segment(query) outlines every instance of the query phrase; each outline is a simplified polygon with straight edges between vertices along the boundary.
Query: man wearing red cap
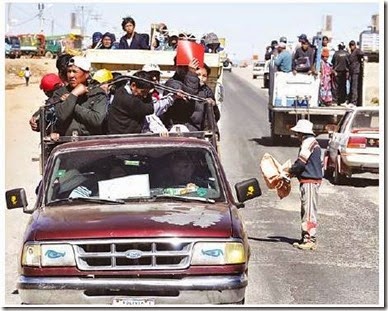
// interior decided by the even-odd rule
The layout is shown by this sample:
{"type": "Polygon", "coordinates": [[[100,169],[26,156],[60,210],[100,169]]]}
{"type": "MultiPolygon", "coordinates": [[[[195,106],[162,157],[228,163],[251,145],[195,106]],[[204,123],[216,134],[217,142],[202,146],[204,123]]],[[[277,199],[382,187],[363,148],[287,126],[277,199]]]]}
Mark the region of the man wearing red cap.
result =
{"type": "MultiPolygon", "coordinates": [[[[55,98],[53,97],[54,91],[62,87],[64,84],[58,75],[53,73],[49,73],[42,77],[40,84],[40,87],[47,97],[46,104],[50,104],[51,101],[59,100],[59,97],[55,98]]],[[[30,126],[33,131],[40,131],[39,121],[40,109],[33,114],[33,115],[29,121],[30,126]]],[[[53,124],[54,119],[53,110],[48,110],[46,113],[46,121],[53,124]]]]}

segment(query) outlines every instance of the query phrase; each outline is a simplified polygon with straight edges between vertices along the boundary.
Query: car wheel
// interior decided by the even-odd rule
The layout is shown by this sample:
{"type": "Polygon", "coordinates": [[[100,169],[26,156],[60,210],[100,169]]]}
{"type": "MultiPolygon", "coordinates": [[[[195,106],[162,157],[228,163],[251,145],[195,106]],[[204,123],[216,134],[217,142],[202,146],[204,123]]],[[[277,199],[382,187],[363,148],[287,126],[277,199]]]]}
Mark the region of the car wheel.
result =
{"type": "Polygon", "coordinates": [[[45,54],[45,57],[51,59],[53,58],[53,53],[49,51],[48,50],[45,54]]]}
{"type": "Polygon", "coordinates": [[[338,155],[335,162],[333,176],[333,183],[337,185],[340,185],[344,183],[346,179],[346,176],[340,173],[339,168],[339,164],[341,160],[340,155],[338,155]]]}
{"type": "Polygon", "coordinates": [[[330,157],[327,151],[325,155],[326,166],[324,170],[324,178],[331,180],[333,177],[333,167],[329,164],[331,164],[330,157]]]}
{"type": "Polygon", "coordinates": [[[253,79],[256,79],[257,78],[254,74],[253,77],[253,79]]]}
{"type": "Polygon", "coordinates": [[[275,134],[274,129],[274,125],[275,124],[271,123],[271,136],[272,144],[273,146],[280,145],[282,138],[282,136],[277,134],[275,134]]]}
{"type": "Polygon", "coordinates": [[[265,74],[263,81],[264,79],[264,88],[269,88],[269,76],[268,78],[265,74]]]}

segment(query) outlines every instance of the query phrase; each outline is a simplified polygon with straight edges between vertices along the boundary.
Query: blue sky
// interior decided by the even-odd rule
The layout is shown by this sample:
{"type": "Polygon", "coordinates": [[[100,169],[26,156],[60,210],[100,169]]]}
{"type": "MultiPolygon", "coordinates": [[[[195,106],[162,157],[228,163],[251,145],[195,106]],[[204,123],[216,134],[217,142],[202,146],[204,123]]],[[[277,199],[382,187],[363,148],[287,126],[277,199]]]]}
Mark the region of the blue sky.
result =
{"type": "MultiPolygon", "coordinates": [[[[305,32],[310,38],[323,27],[323,15],[332,15],[333,23],[333,37],[336,42],[343,41],[347,44],[352,39],[358,41],[360,32],[366,29],[371,24],[371,15],[380,13],[380,19],[383,19],[383,1],[304,2],[279,2],[273,1],[269,2],[257,1],[252,2],[220,1],[205,2],[200,0],[195,3],[181,3],[173,1],[166,2],[162,1],[156,2],[146,1],[138,2],[128,1],[124,3],[92,2],[81,1],[77,3],[52,2],[45,2],[45,9],[43,13],[43,31],[50,36],[53,28],[55,34],[61,34],[70,32],[70,18],[71,12],[81,12],[82,5],[84,13],[84,23],[86,34],[90,35],[96,31],[107,31],[114,32],[118,35],[122,35],[121,24],[122,17],[130,15],[135,19],[137,32],[149,32],[152,23],[165,22],[169,29],[184,30],[200,36],[208,32],[213,32],[227,39],[227,50],[232,58],[247,59],[256,53],[262,59],[265,47],[274,39],[278,40],[280,36],[285,36],[290,40],[296,40],[298,35],[305,32]]],[[[11,2],[10,11],[8,5],[4,5],[4,30],[14,34],[40,31],[40,21],[38,15],[38,2],[11,2]],[[7,21],[11,22],[11,27],[7,29],[7,21]]],[[[78,22],[81,23],[81,14],[78,22]]]]}

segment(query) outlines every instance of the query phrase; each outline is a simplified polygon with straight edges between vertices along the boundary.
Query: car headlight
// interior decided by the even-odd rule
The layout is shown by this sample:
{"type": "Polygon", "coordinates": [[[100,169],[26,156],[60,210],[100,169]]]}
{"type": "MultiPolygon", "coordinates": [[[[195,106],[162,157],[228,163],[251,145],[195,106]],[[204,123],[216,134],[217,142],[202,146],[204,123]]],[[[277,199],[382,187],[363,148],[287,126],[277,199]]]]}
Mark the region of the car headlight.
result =
{"type": "Polygon", "coordinates": [[[22,265],[27,266],[76,266],[75,260],[74,253],[72,246],[68,244],[25,244],[23,248],[22,259],[22,265]]]}
{"type": "Polygon", "coordinates": [[[236,242],[199,242],[194,245],[193,252],[193,256],[191,262],[192,265],[216,265],[237,264],[241,264],[246,262],[246,255],[244,247],[242,243],[236,242]]]}

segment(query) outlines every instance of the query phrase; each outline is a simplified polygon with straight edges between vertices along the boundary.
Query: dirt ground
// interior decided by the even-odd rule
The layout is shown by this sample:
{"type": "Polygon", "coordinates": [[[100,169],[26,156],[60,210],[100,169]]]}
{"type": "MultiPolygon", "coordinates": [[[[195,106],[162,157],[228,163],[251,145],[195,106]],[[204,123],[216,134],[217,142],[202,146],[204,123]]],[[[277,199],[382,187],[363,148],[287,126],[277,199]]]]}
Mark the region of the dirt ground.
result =
{"type": "MultiPolygon", "coordinates": [[[[24,187],[26,191],[29,207],[32,207],[35,200],[35,188],[38,184],[40,179],[39,163],[40,145],[39,133],[31,131],[29,124],[29,120],[31,116],[40,106],[44,104],[45,96],[39,87],[39,83],[42,76],[46,73],[52,72],[56,73],[55,60],[25,59],[5,59],[5,81],[4,126],[5,130],[4,157],[5,163],[4,167],[5,181],[4,186],[6,190],[14,188],[24,187]],[[24,78],[19,77],[17,73],[26,66],[30,68],[32,75],[29,86],[25,86],[24,78]]],[[[6,245],[21,245],[24,230],[30,215],[23,213],[20,209],[12,210],[6,210],[4,205],[6,224],[5,229],[6,245]]],[[[5,247],[6,284],[10,285],[5,293],[6,301],[7,304],[20,304],[19,296],[16,293],[15,284],[18,276],[17,267],[19,252],[19,247],[5,247]]]]}

